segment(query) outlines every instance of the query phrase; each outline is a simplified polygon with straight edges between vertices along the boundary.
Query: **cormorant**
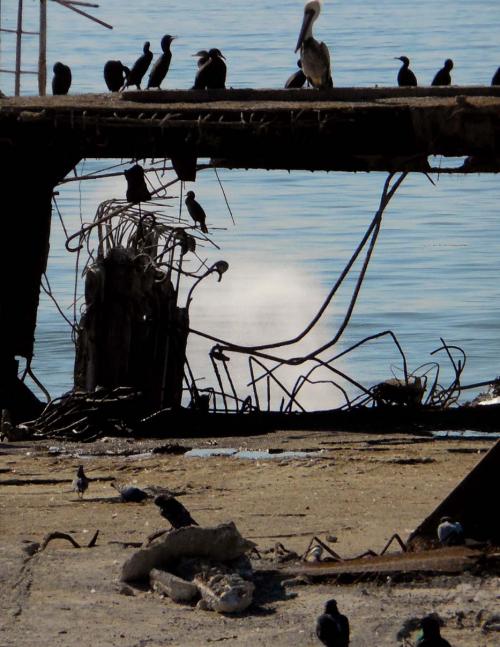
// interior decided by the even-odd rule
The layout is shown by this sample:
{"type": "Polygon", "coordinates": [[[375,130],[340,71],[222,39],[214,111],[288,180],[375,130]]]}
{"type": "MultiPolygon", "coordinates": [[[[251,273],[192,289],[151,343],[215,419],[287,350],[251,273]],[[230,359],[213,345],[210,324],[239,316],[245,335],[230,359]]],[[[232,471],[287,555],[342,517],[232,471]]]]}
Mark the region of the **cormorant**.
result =
{"type": "Polygon", "coordinates": [[[500,85],[500,67],[499,67],[493,77],[491,83],[492,86],[500,85]]]}
{"type": "Polygon", "coordinates": [[[300,48],[300,57],[303,71],[309,83],[314,87],[320,89],[324,89],[333,87],[331,72],[330,56],[328,48],[324,42],[319,42],[312,36],[312,28],[313,24],[320,14],[321,8],[322,0],[313,0],[305,3],[303,21],[296,48],[296,53],[300,48]]]}
{"type": "Polygon", "coordinates": [[[52,91],[53,95],[65,95],[68,93],[72,80],[72,76],[70,67],[60,62],[56,62],[53,67],[54,75],[52,81],[52,91]]]}
{"type": "Polygon", "coordinates": [[[155,87],[159,88],[166,75],[168,72],[170,66],[172,55],[170,48],[171,43],[176,37],[166,34],[161,41],[161,45],[162,53],[155,63],[150,74],[147,87],[151,88],[155,87]]]}
{"type": "Polygon", "coordinates": [[[151,195],[146,185],[144,177],[144,169],[139,165],[137,164],[123,172],[127,181],[127,185],[126,198],[128,202],[136,203],[150,200],[151,195]]]}
{"type": "Polygon", "coordinates": [[[119,486],[116,482],[112,482],[111,486],[115,488],[119,493],[123,502],[142,502],[148,498],[148,494],[144,491],[136,487],[131,485],[119,486]]]}
{"type": "Polygon", "coordinates": [[[225,89],[225,85],[227,70],[226,64],[224,62],[225,58],[218,48],[213,48],[208,51],[208,59],[200,66],[200,64],[203,59],[202,57],[198,63],[198,70],[193,89],[225,89]]]}
{"type": "Polygon", "coordinates": [[[397,76],[398,86],[402,87],[411,86],[417,86],[417,80],[415,75],[409,67],[410,61],[405,55],[400,57],[396,57],[396,60],[400,60],[403,64],[400,69],[397,76]]]}
{"type": "Polygon", "coordinates": [[[302,69],[302,64],[299,58],[297,62],[298,70],[291,75],[288,79],[285,84],[285,89],[296,88],[302,88],[306,82],[306,77],[302,69]]]}
{"type": "Polygon", "coordinates": [[[110,91],[115,92],[119,91],[123,86],[130,72],[129,68],[123,65],[121,61],[117,60],[108,60],[105,65],[103,70],[105,83],[110,91]]]}
{"type": "Polygon", "coordinates": [[[210,58],[209,53],[207,50],[200,50],[195,54],[191,56],[199,57],[197,58],[199,59],[197,63],[198,68],[201,68],[209,59],[210,58]]]}
{"type": "Polygon", "coordinates": [[[432,616],[426,616],[421,620],[422,636],[416,641],[416,647],[451,647],[450,643],[440,636],[440,628],[438,620],[432,616]]]}
{"type": "Polygon", "coordinates": [[[79,498],[82,498],[84,493],[89,487],[89,480],[86,476],[84,472],[83,465],[79,465],[76,476],[72,483],[73,490],[78,493],[79,498]]]}
{"type": "Polygon", "coordinates": [[[143,48],[143,54],[135,62],[127,77],[126,81],[123,87],[125,88],[135,84],[140,91],[140,84],[153,58],[153,54],[150,50],[150,41],[145,41],[143,48]]]}
{"type": "Polygon", "coordinates": [[[189,512],[175,497],[167,495],[159,495],[155,497],[154,502],[160,509],[160,514],[169,521],[173,528],[177,529],[186,526],[195,525],[199,525],[191,516],[189,512]]]}
{"type": "Polygon", "coordinates": [[[454,66],[452,59],[446,59],[444,63],[444,67],[437,72],[432,82],[431,86],[446,86],[451,84],[451,77],[450,73],[454,66]]]}
{"type": "Polygon", "coordinates": [[[328,647],[348,647],[350,636],[349,622],[347,617],[339,612],[337,607],[337,603],[335,599],[331,599],[326,603],[324,613],[318,617],[316,628],[316,635],[323,644],[328,647]]]}
{"type": "Polygon", "coordinates": [[[206,215],[204,210],[200,204],[195,200],[195,193],[192,191],[188,191],[186,195],[185,204],[191,217],[195,223],[195,228],[198,222],[203,233],[209,233],[205,223],[206,221],[206,215]]]}
{"type": "Polygon", "coordinates": [[[465,537],[463,527],[460,522],[453,521],[451,518],[446,516],[441,518],[440,522],[437,529],[437,533],[439,541],[443,546],[451,546],[464,544],[465,537]]]}

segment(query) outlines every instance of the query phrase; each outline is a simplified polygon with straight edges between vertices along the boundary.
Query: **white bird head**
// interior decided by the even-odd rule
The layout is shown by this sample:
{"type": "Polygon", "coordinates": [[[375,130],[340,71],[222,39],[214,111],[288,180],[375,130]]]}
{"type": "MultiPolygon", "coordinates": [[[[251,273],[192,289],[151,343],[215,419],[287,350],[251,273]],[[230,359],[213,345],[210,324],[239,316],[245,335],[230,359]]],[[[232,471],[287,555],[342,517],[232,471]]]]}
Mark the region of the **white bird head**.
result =
{"type": "Polygon", "coordinates": [[[295,51],[299,50],[304,40],[306,40],[312,36],[312,27],[321,12],[322,0],[311,0],[305,3],[303,21],[297,44],[295,51]]]}

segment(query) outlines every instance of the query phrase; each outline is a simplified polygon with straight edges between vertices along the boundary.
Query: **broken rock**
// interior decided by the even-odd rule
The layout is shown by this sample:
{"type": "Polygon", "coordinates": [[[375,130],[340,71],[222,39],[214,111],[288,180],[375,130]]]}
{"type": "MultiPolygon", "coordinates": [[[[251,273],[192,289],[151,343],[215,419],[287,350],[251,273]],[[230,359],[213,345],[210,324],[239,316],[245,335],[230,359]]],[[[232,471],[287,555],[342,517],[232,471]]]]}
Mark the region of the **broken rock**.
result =
{"type": "Polygon", "coordinates": [[[154,569],[150,573],[150,581],[152,589],[157,591],[166,595],[175,602],[182,603],[188,603],[198,596],[198,589],[196,585],[168,572],[154,569]]]}

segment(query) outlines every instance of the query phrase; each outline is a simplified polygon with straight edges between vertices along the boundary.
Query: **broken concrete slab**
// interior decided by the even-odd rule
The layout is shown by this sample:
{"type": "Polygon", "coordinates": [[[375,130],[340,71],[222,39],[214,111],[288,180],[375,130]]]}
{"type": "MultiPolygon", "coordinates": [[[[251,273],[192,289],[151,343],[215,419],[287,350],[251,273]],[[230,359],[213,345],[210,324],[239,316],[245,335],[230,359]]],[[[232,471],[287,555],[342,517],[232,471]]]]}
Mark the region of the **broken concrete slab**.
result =
{"type": "Polygon", "coordinates": [[[200,594],[196,585],[181,578],[169,572],[157,569],[153,569],[150,573],[150,578],[151,588],[166,595],[175,602],[182,603],[189,603],[200,594]]]}

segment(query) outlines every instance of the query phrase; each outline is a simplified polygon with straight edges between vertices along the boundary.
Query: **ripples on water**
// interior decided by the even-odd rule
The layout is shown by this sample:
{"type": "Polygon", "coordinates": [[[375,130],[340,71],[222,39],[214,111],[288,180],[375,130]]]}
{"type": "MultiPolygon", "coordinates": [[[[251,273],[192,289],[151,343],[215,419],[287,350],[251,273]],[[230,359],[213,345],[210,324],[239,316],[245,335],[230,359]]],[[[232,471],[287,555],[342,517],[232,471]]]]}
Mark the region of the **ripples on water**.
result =
{"type": "MultiPolygon", "coordinates": [[[[221,283],[207,281],[192,304],[192,326],[241,342],[269,341],[295,335],[312,316],[363,234],[377,206],[384,175],[225,171],[221,173],[236,219],[234,228],[212,171],[201,173],[195,188],[213,226],[227,228],[214,234],[223,252],[205,251],[210,262],[224,257],[232,267],[221,283]]],[[[415,174],[407,179],[387,211],[378,244],[352,320],[341,347],[390,327],[398,335],[413,368],[431,359],[429,353],[440,345],[440,337],[467,350],[466,383],[491,378],[500,372],[500,321],[498,184],[496,176],[440,177],[433,187],[426,178],[415,174]]],[[[273,3],[260,0],[223,3],[151,0],[147,5],[123,0],[103,0],[95,14],[114,25],[112,33],[50,2],[48,61],[62,60],[73,68],[73,92],[103,91],[102,66],[108,58],[118,58],[131,65],[148,38],[157,54],[161,36],[166,32],[179,36],[173,47],[173,64],[167,80],[168,87],[191,87],[196,63],[190,55],[201,48],[220,47],[228,60],[231,87],[279,87],[295,68],[294,48],[302,15],[302,2],[273,3]]],[[[428,82],[447,56],[455,59],[454,80],[457,84],[488,84],[500,61],[499,42],[500,2],[455,0],[410,2],[390,0],[326,1],[315,32],[331,46],[336,85],[394,85],[399,63],[393,57],[407,54],[421,84],[428,82]]],[[[68,328],[43,298],[37,335],[35,369],[54,395],[71,385],[72,349],[68,328]]],[[[67,227],[74,232],[81,217],[90,220],[100,199],[124,195],[125,181],[116,180],[63,186],[58,199],[67,227]]],[[[389,376],[391,363],[400,363],[391,343],[380,341],[343,361],[342,367],[366,385],[389,376]]],[[[67,308],[71,302],[74,258],[65,251],[59,221],[54,217],[49,274],[53,289],[67,308]]],[[[346,289],[318,327],[306,349],[318,346],[332,337],[350,295],[346,289]]],[[[1,67],[13,67],[13,38],[3,34],[1,67]]],[[[24,65],[28,69],[36,64],[36,41],[26,37],[24,65]]],[[[15,2],[3,9],[3,26],[15,26],[15,2]]],[[[207,381],[198,341],[192,340],[191,353],[207,381]]],[[[332,404],[330,388],[308,402],[320,406],[332,404]]],[[[35,27],[35,3],[28,3],[25,30],[35,27]]],[[[109,160],[85,162],[87,172],[113,163],[109,160]]],[[[34,77],[25,76],[23,93],[35,92],[34,77]]],[[[10,92],[11,77],[2,75],[1,88],[10,92]]]]}

